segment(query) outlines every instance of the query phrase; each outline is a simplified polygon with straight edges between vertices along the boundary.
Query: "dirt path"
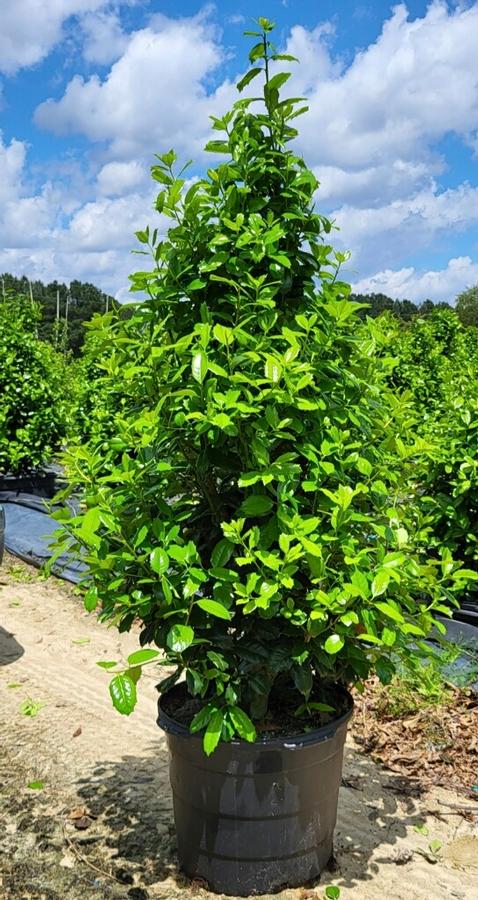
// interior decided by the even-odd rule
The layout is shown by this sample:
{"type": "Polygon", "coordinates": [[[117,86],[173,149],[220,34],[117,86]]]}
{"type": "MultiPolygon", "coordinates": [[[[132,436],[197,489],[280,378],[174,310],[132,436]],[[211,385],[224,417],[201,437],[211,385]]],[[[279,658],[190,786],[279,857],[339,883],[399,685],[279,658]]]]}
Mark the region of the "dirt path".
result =
{"type": "MultiPolygon", "coordinates": [[[[142,679],[138,709],[129,719],[113,711],[107,692],[108,675],[94,664],[100,659],[117,659],[137,648],[135,635],[120,636],[84,612],[79,597],[55,579],[43,580],[30,568],[8,558],[0,572],[0,900],[120,900],[212,900],[214,895],[180,877],[175,866],[174,835],[164,740],[155,723],[157,673],[142,679]],[[20,707],[26,700],[45,703],[32,717],[22,713],[20,707]],[[27,787],[35,781],[43,782],[42,790],[27,787]]],[[[418,798],[405,794],[400,780],[348,747],[336,834],[336,871],[324,875],[320,884],[306,890],[288,890],[274,896],[279,900],[319,900],[330,883],[341,887],[340,900],[370,900],[385,897],[395,900],[440,900],[452,897],[461,900],[478,900],[478,871],[469,852],[458,870],[453,856],[459,839],[469,836],[478,841],[478,818],[467,821],[443,804],[471,805],[469,801],[444,791],[433,791],[418,798]],[[435,859],[429,851],[430,840],[442,842],[435,859]],[[428,834],[415,831],[425,822],[428,834]]]]}

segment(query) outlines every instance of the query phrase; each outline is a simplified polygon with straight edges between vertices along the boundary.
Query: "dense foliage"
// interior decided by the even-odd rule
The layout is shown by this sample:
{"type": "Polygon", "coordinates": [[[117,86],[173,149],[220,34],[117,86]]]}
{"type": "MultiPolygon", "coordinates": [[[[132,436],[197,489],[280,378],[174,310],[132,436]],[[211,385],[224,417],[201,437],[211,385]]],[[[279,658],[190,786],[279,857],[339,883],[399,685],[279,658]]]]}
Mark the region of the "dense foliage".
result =
{"type": "Polygon", "coordinates": [[[477,534],[478,512],[478,329],[472,326],[463,327],[457,312],[437,311],[427,319],[416,320],[410,329],[396,330],[395,341],[398,363],[393,374],[394,385],[411,391],[416,412],[416,429],[429,444],[429,454],[414,473],[422,507],[429,518],[432,540],[436,547],[445,547],[457,558],[478,570],[478,545],[477,534]]]}
{"type": "MultiPolygon", "coordinates": [[[[238,90],[260,75],[264,79],[262,102],[241,98],[222,119],[212,119],[217,136],[206,149],[225,158],[186,191],[172,151],[157,158],[151,174],[162,187],[155,206],[173,222],[165,240],[146,228],[137,237],[153,254],[154,270],[133,275],[133,287],[150,295],[127,323],[114,316],[97,324],[96,341],[112,348],[102,389],[122,392],[122,409],[113,416],[112,431],[71,450],[66,460],[73,488],[82,488],[85,510],[67,522],[69,542],[85,551],[92,578],[85,605],[125,631],[140,619],[142,644],[155,644],[175,670],[167,685],[185,673],[188,690],[205,704],[191,727],[205,730],[205,751],[236,734],[253,741],[255,720],[266,715],[270,696],[294,694],[298,708],[320,706],[325,684],[359,682],[374,668],[385,682],[392,676],[395,656],[410,653],[410,641],[421,641],[461,577],[448,553],[441,560],[427,558],[428,533],[403,486],[406,464],[420,452],[420,441],[402,439],[410,417],[410,400],[394,396],[388,385],[393,363],[388,354],[386,329],[370,319],[361,326],[349,286],[340,280],[339,269],[345,258],[327,243],[331,224],[313,208],[317,179],[287,144],[297,134],[292,123],[303,110],[300,100],[279,98],[289,75],[276,70],[279,56],[269,39],[270,24],[264,19],[250,55],[252,66],[238,90]]],[[[133,708],[142,664],[160,655],[152,647],[131,655],[129,670],[114,675],[110,688],[115,705],[126,714],[133,708]]]]}
{"type": "Polygon", "coordinates": [[[9,292],[18,295],[32,296],[41,311],[41,316],[37,324],[38,334],[42,339],[49,342],[58,349],[70,350],[75,356],[79,354],[85,335],[84,323],[90,320],[94,314],[104,312],[108,304],[110,309],[117,305],[113,298],[106,295],[93,285],[74,280],[68,285],[56,281],[46,284],[39,280],[29,281],[25,276],[20,278],[4,273],[0,278],[3,292],[9,292]],[[59,307],[59,318],[57,322],[57,303],[59,307]]]}
{"type": "Polygon", "coordinates": [[[466,326],[478,326],[478,285],[474,285],[459,294],[456,300],[456,311],[462,323],[466,326]]]}
{"type": "Polygon", "coordinates": [[[37,337],[37,332],[40,315],[39,308],[26,297],[6,295],[0,306],[0,472],[19,473],[36,468],[49,459],[54,451],[58,449],[66,433],[68,419],[67,406],[67,368],[64,358],[49,345],[37,337]]]}

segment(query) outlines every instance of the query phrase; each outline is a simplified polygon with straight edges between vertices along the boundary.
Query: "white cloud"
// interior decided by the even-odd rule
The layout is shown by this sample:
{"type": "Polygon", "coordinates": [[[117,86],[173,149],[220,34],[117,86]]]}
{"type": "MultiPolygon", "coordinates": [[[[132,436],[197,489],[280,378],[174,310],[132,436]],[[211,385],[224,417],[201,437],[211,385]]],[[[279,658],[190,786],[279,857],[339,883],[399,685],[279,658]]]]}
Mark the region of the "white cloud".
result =
{"type": "Polygon", "coordinates": [[[432,182],[432,176],[443,171],[443,164],[428,165],[423,162],[405,161],[399,158],[382,165],[347,170],[336,166],[317,166],[313,169],[320,183],[320,187],[317,198],[319,205],[325,201],[329,204],[334,203],[336,210],[339,203],[355,207],[376,206],[409,196],[410,186],[415,184],[429,186],[432,182]]]}
{"type": "Polygon", "coordinates": [[[85,204],[72,218],[67,229],[62,237],[62,244],[91,251],[107,251],[111,248],[127,250],[136,246],[134,232],[145,226],[152,217],[153,195],[140,193],[118,198],[105,198],[85,204]]]}
{"type": "Polygon", "coordinates": [[[109,12],[101,11],[97,13],[90,13],[81,18],[81,26],[85,36],[85,40],[83,48],[83,55],[87,62],[103,64],[108,64],[119,58],[126,48],[128,41],[128,35],[123,31],[120,19],[117,12],[109,12]]]}
{"type": "Polygon", "coordinates": [[[406,267],[397,271],[386,270],[366,278],[356,281],[353,286],[354,291],[358,293],[380,292],[397,299],[407,299],[417,302],[430,299],[436,302],[442,301],[453,302],[458,294],[466,288],[478,282],[478,262],[473,260],[468,256],[463,256],[450,259],[445,269],[422,272],[417,272],[414,267],[406,267]]]}
{"type": "MultiPolygon", "coordinates": [[[[357,290],[377,290],[414,299],[448,299],[478,279],[477,263],[469,257],[456,257],[441,271],[421,271],[406,265],[412,254],[444,242],[445,236],[472,228],[478,220],[478,187],[464,183],[446,191],[439,183],[448,163],[435,145],[453,131],[462,141],[478,147],[478,81],[476,73],[476,48],[478,44],[478,6],[449,8],[445,3],[433,3],[423,17],[410,21],[404,6],[396,7],[375,42],[355,55],[351,62],[333,57],[333,27],[327,22],[310,31],[300,26],[293,26],[285,49],[302,60],[289,84],[291,95],[306,94],[311,111],[301,119],[298,146],[322,183],[318,196],[319,208],[331,211],[342,230],[333,242],[352,248],[357,290]]],[[[60,99],[48,99],[36,109],[36,123],[58,134],[80,133],[103,146],[89,160],[90,174],[81,190],[74,183],[69,197],[60,179],[55,187],[48,183],[33,196],[21,185],[25,159],[25,144],[0,145],[0,166],[12,174],[1,185],[0,234],[8,237],[8,258],[44,277],[97,279],[104,289],[124,296],[128,271],[148,265],[146,258],[132,258],[127,251],[136,245],[133,232],[147,223],[162,224],[152,209],[154,190],[147,173],[152,154],[172,146],[181,154],[199,159],[209,131],[209,116],[229,107],[237,96],[233,84],[221,78],[221,64],[227,56],[219,34],[205,13],[186,20],[154,16],[147,27],[125,35],[112,2],[98,0],[49,0],[47,21],[17,34],[10,23],[5,31],[17,53],[2,54],[7,72],[40,59],[61,36],[62,22],[75,13],[82,28],[84,56],[88,62],[111,66],[105,77],[74,75],[60,99]]],[[[25,16],[36,0],[16,0],[25,16]]],[[[7,45],[0,35],[0,56],[7,45]]]]}
{"type": "Polygon", "coordinates": [[[223,60],[223,53],[215,38],[215,34],[203,17],[181,20],[170,20],[156,16],[157,30],[146,28],[132,34],[124,54],[113,66],[104,81],[95,75],[86,80],[77,75],[70,81],[62,98],[58,102],[50,99],[38,106],[35,117],[37,124],[58,134],[81,132],[92,140],[110,142],[111,155],[118,159],[129,159],[172,146],[183,152],[196,153],[202,145],[203,137],[209,126],[208,116],[215,102],[206,92],[205,81],[223,60]]]}
{"type": "Polygon", "coordinates": [[[4,204],[11,199],[15,199],[17,195],[19,181],[22,176],[26,153],[26,147],[24,143],[17,140],[12,140],[8,146],[3,143],[2,137],[0,131],[0,170],[2,174],[0,181],[0,203],[4,204]]]}
{"type": "Polygon", "coordinates": [[[455,235],[478,223],[478,188],[465,183],[454,189],[439,191],[435,184],[412,196],[392,201],[382,206],[363,207],[344,205],[335,211],[332,217],[340,229],[338,243],[352,250],[353,264],[362,270],[368,270],[375,265],[397,263],[407,254],[429,247],[443,234],[450,233],[455,235]]]}
{"type": "MultiPolygon", "coordinates": [[[[458,8],[449,12],[446,3],[434,2],[424,17],[409,21],[405,5],[396,6],[376,42],[356,55],[351,65],[337,77],[327,79],[313,78],[309,98],[311,111],[303,120],[300,145],[315,162],[343,167],[370,167],[397,158],[406,160],[428,155],[429,143],[450,131],[466,136],[478,127],[478,98],[476,68],[476,48],[478,44],[478,3],[467,9],[458,8]]],[[[320,56],[317,48],[311,58],[320,71],[320,56]]],[[[294,46],[292,38],[287,46],[294,46]]]]}
{"type": "Polygon", "coordinates": [[[109,0],[1,0],[0,57],[0,71],[11,75],[20,69],[40,62],[61,39],[63,23],[71,16],[95,11],[106,5],[109,0]]]}
{"type": "Polygon", "coordinates": [[[149,180],[149,173],[139,161],[134,160],[130,162],[111,162],[104,165],[97,175],[97,184],[99,194],[103,196],[125,195],[135,188],[149,180]]]}

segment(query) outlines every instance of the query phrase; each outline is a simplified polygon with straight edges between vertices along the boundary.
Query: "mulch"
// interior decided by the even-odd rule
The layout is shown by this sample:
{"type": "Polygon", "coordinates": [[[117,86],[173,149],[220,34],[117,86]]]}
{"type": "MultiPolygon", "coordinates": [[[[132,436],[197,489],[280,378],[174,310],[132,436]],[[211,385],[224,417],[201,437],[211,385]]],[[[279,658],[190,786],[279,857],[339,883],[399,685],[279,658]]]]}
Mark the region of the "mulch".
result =
{"type": "Polygon", "coordinates": [[[468,799],[478,801],[478,695],[468,691],[456,688],[445,705],[429,706],[398,716],[383,713],[383,689],[374,678],[367,685],[364,694],[354,693],[355,712],[351,729],[358,750],[371,756],[376,762],[421,787],[442,786],[466,795],[468,799]]]}

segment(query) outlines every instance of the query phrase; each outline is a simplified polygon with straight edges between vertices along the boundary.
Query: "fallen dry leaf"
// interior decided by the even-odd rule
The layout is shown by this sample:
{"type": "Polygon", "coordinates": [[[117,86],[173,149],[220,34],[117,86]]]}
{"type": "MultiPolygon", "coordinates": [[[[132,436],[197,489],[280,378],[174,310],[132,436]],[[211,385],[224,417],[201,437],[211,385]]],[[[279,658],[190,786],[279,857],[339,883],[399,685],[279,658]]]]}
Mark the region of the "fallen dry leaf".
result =
{"type": "Polygon", "coordinates": [[[439,707],[431,707],[420,710],[416,713],[393,718],[381,712],[381,689],[376,678],[368,681],[366,694],[355,696],[355,714],[352,727],[352,734],[361,752],[367,753],[391,771],[407,778],[413,778],[422,786],[438,785],[462,791],[475,782],[478,763],[478,697],[460,689],[455,689],[452,703],[439,707]]]}
{"type": "Polygon", "coordinates": [[[92,820],[87,816],[83,816],[83,817],[75,819],[73,822],[75,829],[80,830],[86,830],[92,824],[92,820]]]}

